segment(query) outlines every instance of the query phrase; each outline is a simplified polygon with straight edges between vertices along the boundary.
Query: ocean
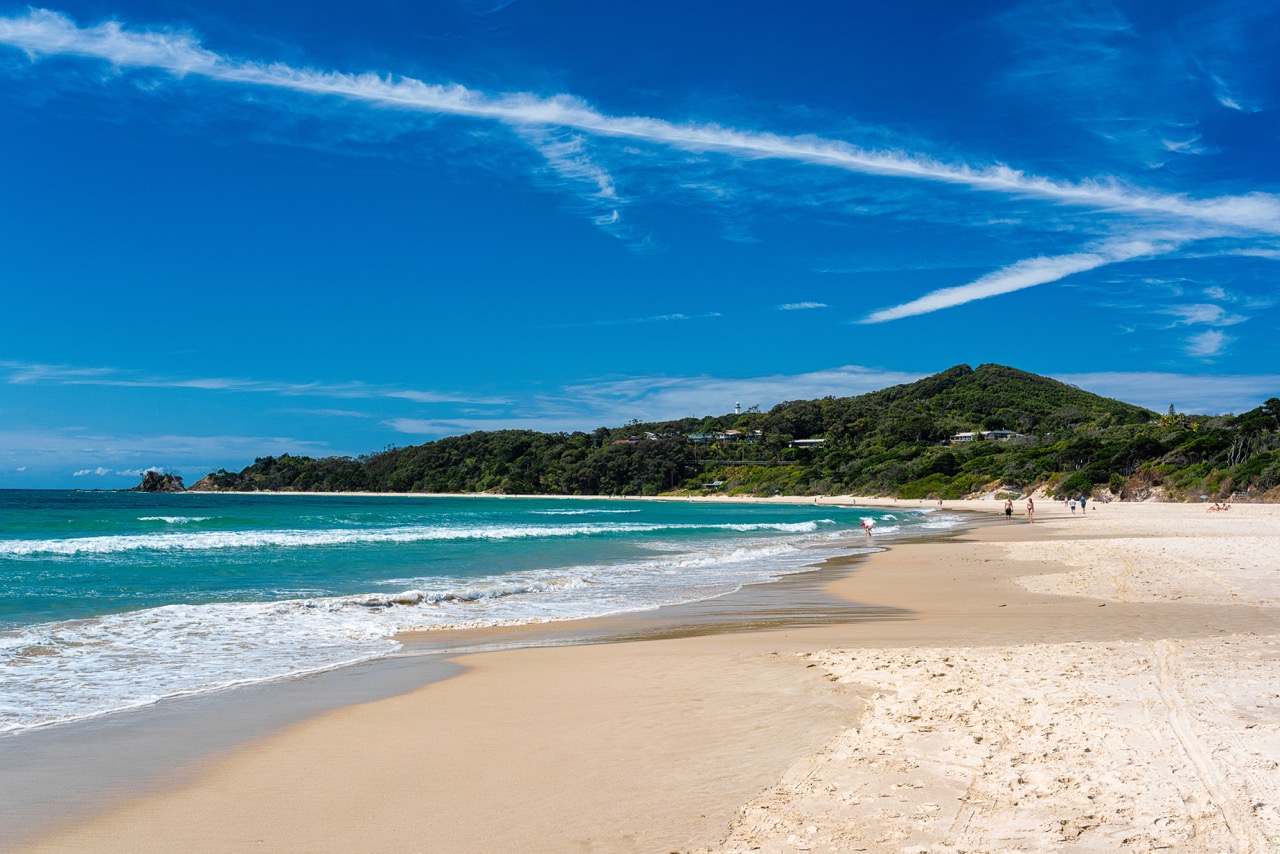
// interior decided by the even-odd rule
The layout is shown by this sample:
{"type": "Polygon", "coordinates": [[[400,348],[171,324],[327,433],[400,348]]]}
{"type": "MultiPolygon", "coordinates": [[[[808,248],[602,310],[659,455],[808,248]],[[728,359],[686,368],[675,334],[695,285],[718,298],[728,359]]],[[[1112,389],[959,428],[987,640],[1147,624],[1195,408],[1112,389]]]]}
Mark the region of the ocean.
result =
{"type": "Polygon", "coordinates": [[[860,522],[874,519],[877,539],[958,525],[959,517],[925,508],[875,509],[802,504],[746,504],[543,498],[188,494],[0,490],[0,734],[82,719],[175,697],[315,672],[397,653],[400,632],[559,621],[640,611],[713,598],[808,569],[828,557],[868,550],[860,522]]]}

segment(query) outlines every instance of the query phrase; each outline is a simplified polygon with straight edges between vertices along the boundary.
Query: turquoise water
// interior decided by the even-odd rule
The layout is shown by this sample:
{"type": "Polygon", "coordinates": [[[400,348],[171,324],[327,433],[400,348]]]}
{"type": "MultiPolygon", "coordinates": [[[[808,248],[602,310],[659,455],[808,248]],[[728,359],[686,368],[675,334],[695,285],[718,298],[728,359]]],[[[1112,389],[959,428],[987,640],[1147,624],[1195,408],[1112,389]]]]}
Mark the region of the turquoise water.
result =
{"type": "Polygon", "coordinates": [[[87,717],[175,696],[318,670],[395,653],[397,632],[574,619],[707,599],[799,571],[832,554],[864,548],[860,520],[874,518],[881,536],[958,523],[944,514],[806,505],[752,505],[606,500],[95,493],[48,491],[0,491],[0,732],[87,717]]]}

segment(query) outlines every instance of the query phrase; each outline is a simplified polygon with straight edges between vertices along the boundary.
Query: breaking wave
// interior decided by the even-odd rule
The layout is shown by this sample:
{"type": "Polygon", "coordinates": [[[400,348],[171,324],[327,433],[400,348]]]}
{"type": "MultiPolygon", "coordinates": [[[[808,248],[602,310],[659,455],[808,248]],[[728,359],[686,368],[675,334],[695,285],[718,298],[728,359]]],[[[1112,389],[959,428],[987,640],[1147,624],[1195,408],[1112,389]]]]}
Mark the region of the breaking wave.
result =
{"type": "Polygon", "coordinates": [[[63,556],[106,554],[145,550],[162,551],[196,551],[247,548],[298,548],[355,544],[402,543],[449,540],[505,540],[531,538],[557,538],[626,533],[650,533],[675,530],[800,533],[817,531],[819,521],[789,523],[657,524],[629,523],[565,525],[558,526],[516,525],[460,527],[456,526],[409,526],[355,529],[170,532],[56,539],[0,541],[0,556],[58,555],[63,556]]]}

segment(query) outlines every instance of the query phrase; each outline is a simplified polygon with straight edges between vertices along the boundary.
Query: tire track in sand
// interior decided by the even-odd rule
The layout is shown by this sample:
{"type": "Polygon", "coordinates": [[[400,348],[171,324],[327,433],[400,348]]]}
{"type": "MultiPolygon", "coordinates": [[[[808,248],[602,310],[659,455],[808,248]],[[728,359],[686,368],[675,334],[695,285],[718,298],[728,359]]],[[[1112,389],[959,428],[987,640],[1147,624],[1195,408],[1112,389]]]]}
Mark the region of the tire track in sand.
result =
{"type": "Polygon", "coordinates": [[[1158,689],[1171,729],[1205,789],[1207,795],[1217,808],[1234,840],[1237,854],[1263,854],[1271,850],[1269,843],[1250,815],[1243,814],[1233,803],[1233,798],[1212,756],[1195,734],[1186,701],[1177,687],[1173,672],[1172,658],[1177,654],[1172,641],[1156,639],[1151,645],[1157,665],[1158,689]]]}

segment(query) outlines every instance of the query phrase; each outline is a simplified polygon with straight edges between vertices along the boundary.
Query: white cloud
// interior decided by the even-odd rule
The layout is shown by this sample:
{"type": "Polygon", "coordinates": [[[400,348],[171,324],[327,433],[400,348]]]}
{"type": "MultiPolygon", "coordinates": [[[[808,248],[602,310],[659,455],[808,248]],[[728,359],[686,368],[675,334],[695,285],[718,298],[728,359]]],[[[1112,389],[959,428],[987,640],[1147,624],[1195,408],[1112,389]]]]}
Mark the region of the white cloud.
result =
{"type": "Polygon", "coordinates": [[[939,289],[906,303],[873,312],[859,323],[878,323],[927,313],[1059,280],[1071,275],[1111,264],[1171,251],[1174,247],[1141,240],[1107,243],[1090,252],[1073,253],[1067,255],[1027,259],[986,275],[968,284],[939,289]]]}
{"type": "Polygon", "coordinates": [[[459,435],[479,431],[512,430],[534,430],[544,432],[560,432],[587,431],[594,428],[589,418],[581,416],[549,415],[539,417],[435,419],[393,418],[381,423],[399,433],[424,437],[435,437],[459,435]]]}
{"type": "Polygon", "coordinates": [[[1210,78],[1216,88],[1216,97],[1220,105],[1230,110],[1247,113],[1260,112],[1260,107],[1246,104],[1243,96],[1231,88],[1220,76],[1211,74],[1210,78]]]}
{"type": "Polygon", "coordinates": [[[118,471],[114,473],[121,476],[140,477],[150,472],[161,474],[167,473],[165,468],[155,466],[151,466],[146,468],[128,469],[118,471]]]}
{"type": "Polygon", "coordinates": [[[1171,152],[1183,154],[1203,154],[1214,153],[1215,149],[1210,148],[1199,144],[1201,138],[1198,134],[1186,140],[1176,140],[1162,139],[1161,142],[1165,149],[1171,152]]]}
{"type": "Polygon", "coordinates": [[[710,312],[702,314],[690,315],[679,313],[620,319],[609,319],[566,324],[556,324],[550,327],[558,329],[592,326],[611,326],[637,324],[676,322],[719,318],[723,315],[718,312],[710,312]]]}
{"type": "Polygon", "coordinates": [[[393,108],[495,121],[519,128],[561,127],[603,137],[644,141],[689,151],[723,153],[743,158],[785,160],[859,173],[951,184],[980,191],[1036,198],[1092,209],[1181,219],[1275,235],[1280,233],[1280,196],[1260,192],[1200,199],[1133,188],[1107,178],[1069,182],[1030,174],[1003,164],[983,166],[945,162],[926,156],[864,148],[841,140],[743,130],[712,124],[681,123],[643,116],[613,116],[595,110],[579,98],[564,94],[542,96],[531,93],[488,93],[455,83],[431,84],[411,78],[325,71],[235,59],[206,49],[189,33],[128,29],[116,20],[84,28],[58,12],[39,9],[0,19],[0,42],[25,51],[34,59],[46,55],[73,55],[105,60],[121,68],[145,68],[166,71],[178,77],[199,76],[228,83],[266,87],[316,96],[344,98],[393,108]]]}
{"type": "Polygon", "coordinates": [[[543,396],[529,401],[522,416],[436,419],[393,418],[382,423],[398,432],[425,437],[453,435],[479,430],[522,429],[549,431],[588,431],[602,425],[617,426],[633,419],[656,421],[729,413],[739,402],[743,408],[758,406],[764,411],[783,401],[854,395],[920,379],[922,374],[852,366],[799,374],[736,378],[701,376],[640,376],[581,383],[562,388],[559,395],[543,396]]]}
{"type": "Polygon", "coordinates": [[[104,476],[107,475],[112,474],[112,469],[105,467],[99,466],[95,468],[79,470],[74,472],[72,476],[79,477],[90,475],[104,476]]]}
{"type": "Polygon", "coordinates": [[[587,139],[582,133],[545,127],[519,128],[521,137],[541,154],[551,172],[569,186],[577,188],[576,192],[582,212],[587,214],[592,223],[607,233],[621,240],[634,250],[641,252],[651,252],[659,249],[652,236],[624,223],[620,208],[626,202],[619,195],[613,176],[592,157],[588,150],[587,139]]]}
{"type": "Polygon", "coordinates": [[[15,471],[19,473],[26,472],[28,467],[26,466],[20,466],[15,469],[15,471]]]}
{"type": "Polygon", "coordinates": [[[1230,314],[1219,305],[1211,304],[1193,304],[1189,305],[1168,306],[1158,312],[1176,317],[1173,326],[1184,325],[1209,324],[1219,326],[1233,325],[1249,319],[1239,314],[1230,314]]]}
{"type": "Polygon", "coordinates": [[[644,376],[577,384],[562,389],[568,399],[583,404],[596,415],[600,423],[622,423],[632,418],[659,420],[728,413],[738,401],[745,407],[757,405],[766,410],[782,401],[853,395],[919,379],[922,374],[852,366],[798,374],[735,378],[703,376],[683,377],[644,376]]]}
{"type": "Polygon", "coordinates": [[[114,374],[113,368],[91,368],[34,364],[5,361],[0,361],[0,370],[9,371],[5,381],[11,384],[39,384],[49,382],[65,383],[75,381],[89,382],[114,374]]]}
{"type": "Polygon", "coordinates": [[[1267,398],[1280,396],[1280,374],[1238,375],[1198,375],[1161,372],[1093,372],[1069,374],[1054,374],[1054,378],[1094,393],[1146,407],[1157,412],[1165,411],[1172,402],[1179,411],[1205,414],[1238,413],[1257,407],[1267,398]]]}
{"type": "Polygon", "coordinates": [[[176,460],[220,460],[286,452],[324,455],[335,452],[325,443],[281,436],[188,435],[163,434],[155,435],[100,435],[78,427],[56,430],[0,430],[0,451],[32,459],[71,459],[83,466],[86,459],[111,461],[118,467],[124,467],[140,458],[160,458],[176,460]]]}
{"type": "Polygon", "coordinates": [[[124,369],[32,364],[0,361],[0,381],[15,384],[84,385],[135,388],[195,389],[200,390],[357,399],[400,399],[423,403],[459,403],[475,405],[503,405],[509,403],[509,399],[454,393],[400,388],[357,381],[334,383],[295,383],[229,378],[189,378],[146,375],[124,369]]]}
{"type": "Polygon", "coordinates": [[[787,303],[778,305],[776,309],[784,311],[807,310],[813,309],[826,308],[828,304],[817,302],[798,302],[794,303],[787,303]]]}
{"type": "Polygon", "coordinates": [[[299,414],[323,417],[371,418],[373,416],[369,413],[359,411],[327,408],[319,409],[292,409],[287,411],[299,414]]]}
{"type": "Polygon", "coordinates": [[[1224,333],[1218,330],[1208,330],[1189,337],[1186,352],[1193,357],[1207,358],[1219,355],[1225,347],[1232,339],[1224,333]]]}

